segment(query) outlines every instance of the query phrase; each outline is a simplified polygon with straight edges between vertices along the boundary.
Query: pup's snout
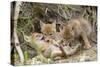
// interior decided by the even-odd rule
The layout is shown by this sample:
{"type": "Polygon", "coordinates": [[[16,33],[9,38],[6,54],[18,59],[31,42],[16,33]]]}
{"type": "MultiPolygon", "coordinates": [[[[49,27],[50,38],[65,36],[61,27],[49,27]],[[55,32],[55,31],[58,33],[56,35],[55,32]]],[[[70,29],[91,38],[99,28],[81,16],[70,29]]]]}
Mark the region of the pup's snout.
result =
{"type": "Polygon", "coordinates": [[[50,42],[50,40],[46,40],[46,42],[50,42]]]}

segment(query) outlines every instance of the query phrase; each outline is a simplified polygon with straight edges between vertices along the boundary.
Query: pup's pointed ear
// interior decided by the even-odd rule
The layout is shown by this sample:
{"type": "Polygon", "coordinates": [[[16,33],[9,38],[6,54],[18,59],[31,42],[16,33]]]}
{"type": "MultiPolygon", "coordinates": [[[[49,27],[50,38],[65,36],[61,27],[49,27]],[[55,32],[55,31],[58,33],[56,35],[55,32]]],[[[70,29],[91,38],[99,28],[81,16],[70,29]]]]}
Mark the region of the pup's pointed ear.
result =
{"type": "Polygon", "coordinates": [[[56,21],[55,19],[53,23],[57,24],[56,23],[56,21]]]}
{"type": "Polygon", "coordinates": [[[65,27],[64,23],[60,23],[59,26],[59,30],[61,33],[62,29],[63,31],[65,27]]]}
{"type": "Polygon", "coordinates": [[[42,23],[44,22],[40,20],[40,25],[41,27],[46,25],[44,24],[46,23],[42,23]]]}
{"type": "Polygon", "coordinates": [[[52,24],[53,27],[56,28],[56,19],[52,24]]]}
{"type": "Polygon", "coordinates": [[[60,32],[65,28],[61,26],[60,25],[59,30],[60,32]]]}

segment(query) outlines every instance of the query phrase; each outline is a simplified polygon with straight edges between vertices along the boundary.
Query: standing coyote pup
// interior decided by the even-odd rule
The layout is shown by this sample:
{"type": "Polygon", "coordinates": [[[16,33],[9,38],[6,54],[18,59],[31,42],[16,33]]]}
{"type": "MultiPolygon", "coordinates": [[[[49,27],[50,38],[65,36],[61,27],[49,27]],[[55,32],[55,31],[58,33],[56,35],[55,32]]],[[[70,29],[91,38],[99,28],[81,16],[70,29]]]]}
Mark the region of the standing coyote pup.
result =
{"type": "Polygon", "coordinates": [[[89,22],[82,18],[80,19],[73,19],[69,20],[67,25],[65,25],[61,31],[61,34],[64,39],[69,40],[73,38],[77,38],[81,36],[81,37],[83,40],[85,45],[84,46],[85,49],[87,49],[91,48],[90,41],[89,43],[88,37],[90,34],[92,30],[90,29],[92,29],[90,24],[89,23],[89,22]]]}

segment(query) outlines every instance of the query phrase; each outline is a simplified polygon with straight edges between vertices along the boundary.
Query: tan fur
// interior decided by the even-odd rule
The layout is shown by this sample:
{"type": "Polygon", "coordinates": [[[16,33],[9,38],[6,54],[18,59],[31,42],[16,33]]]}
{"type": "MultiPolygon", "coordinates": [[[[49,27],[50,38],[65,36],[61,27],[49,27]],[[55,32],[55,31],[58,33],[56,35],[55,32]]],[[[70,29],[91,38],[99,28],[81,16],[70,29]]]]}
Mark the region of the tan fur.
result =
{"type": "Polygon", "coordinates": [[[53,36],[56,32],[56,24],[54,23],[47,23],[47,24],[42,22],[42,20],[40,23],[41,27],[41,31],[44,36],[46,42],[47,41],[49,43],[53,43],[53,36]]]}
{"type": "Polygon", "coordinates": [[[41,25],[41,31],[44,35],[48,36],[49,35],[53,35],[56,31],[56,27],[55,23],[50,23],[52,24],[48,23],[47,24],[42,22],[40,23],[41,25]]]}
{"type": "Polygon", "coordinates": [[[49,44],[43,40],[41,40],[43,37],[44,36],[40,33],[33,33],[31,37],[31,45],[30,46],[34,48],[37,52],[39,54],[47,48],[48,48],[49,44]]]}
{"type": "Polygon", "coordinates": [[[88,39],[88,37],[90,34],[92,30],[91,31],[91,26],[88,21],[82,18],[80,19],[72,19],[67,22],[67,24],[65,24],[65,27],[64,25],[62,31],[61,29],[59,33],[57,32],[56,31],[56,24],[54,23],[49,24],[48,22],[48,24],[41,22],[41,31],[43,34],[44,36],[45,34],[45,39],[50,40],[50,39],[52,36],[52,34],[54,38],[58,40],[56,41],[60,40],[64,40],[63,39],[67,41],[74,40],[72,39],[81,37],[83,39],[84,43],[84,47],[87,49],[89,49],[91,47],[90,43],[88,39]]]}
{"type": "Polygon", "coordinates": [[[63,38],[67,40],[80,37],[81,36],[85,44],[84,48],[85,47],[87,49],[89,49],[91,47],[90,43],[88,39],[89,34],[90,36],[91,30],[91,26],[88,21],[87,21],[84,19],[72,19],[70,20],[69,20],[68,24],[65,24],[67,25],[63,27],[63,31],[62,29],[60,33],[61,34],[63,38]]]}

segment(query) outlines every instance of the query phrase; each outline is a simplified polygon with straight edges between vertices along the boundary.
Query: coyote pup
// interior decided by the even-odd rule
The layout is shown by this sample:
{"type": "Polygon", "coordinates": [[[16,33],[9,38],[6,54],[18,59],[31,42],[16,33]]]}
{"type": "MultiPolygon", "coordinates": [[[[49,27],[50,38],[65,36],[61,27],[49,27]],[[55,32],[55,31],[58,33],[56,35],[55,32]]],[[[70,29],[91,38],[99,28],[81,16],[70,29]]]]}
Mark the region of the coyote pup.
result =
{"type": "Polygon", "coordinates": [[[40,22],[41,28],[41,32],[45,35],[47,36],[52,35],[55,33],[56,33],[56,24],[54,23],[43,23],[41,20],[40,22]]]}
{"type": "Polygon", "coordinates": [[[85,45],[84,46],[85,49],[87,49],[91,48],[90,41],[89,43],[88,37],[90,34],[92,30],[90,29],[92,29],[91,26],[88,21],[82,18],[80,19],[73,19],[69,20],[67,24],[65,25],[61,31],[61,33],[60,33],[63,38],[67,40],[68,40],[81,37],[83,40],[85,45]]]}
{"type": "Polygon", "coordinates": [[[53,36],[56,32],[56,23],[55,22],[51,23],[44,23],[41,21],[40,20],[41,32],[43,34],[46,41],[50,42],[53,41],[51,40],[55,38],[53,36]]]}

